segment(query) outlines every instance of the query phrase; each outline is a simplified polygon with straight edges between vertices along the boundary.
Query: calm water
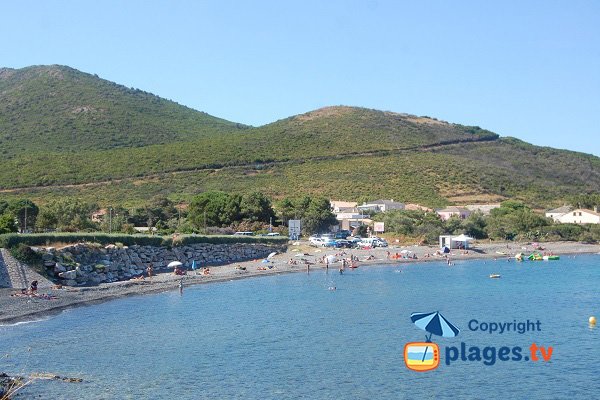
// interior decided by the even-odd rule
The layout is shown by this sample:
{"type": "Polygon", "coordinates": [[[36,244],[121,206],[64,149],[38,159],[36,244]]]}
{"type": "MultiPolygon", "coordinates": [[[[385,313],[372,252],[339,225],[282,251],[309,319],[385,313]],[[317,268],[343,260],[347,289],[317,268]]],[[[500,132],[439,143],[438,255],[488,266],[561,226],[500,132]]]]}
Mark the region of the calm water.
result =
{"type": "Polygon", "coordinates": [[[15,373],[44,372],[84,378],[84,383],[38,382],[27,393],[49,399],[217,399],[393,399],[510,398],[551,399],[596,398],[600,395],[600,328],[590,329],[586,321],[591,314],[600,318],[600,255],[592,255],[547,262],[470,261],[449,268],[443,262],[360,268],[340,276],[334,270],[328,275],[320,271],[258,278],[186,288],[182,297],[177,292],[123,299],[99,305],[73,309],[45,321],[0,328],[0,371],[15,373]],[[433,337],[440,347],[442,360],[437,370],[421,373],[409,371],[403,363],[404,343],[424,340],[424,332],[410,322],[410,313],[439,310],[462,331],[456,338],[433,337]],[[489,367],[481,361],[458,361],[445,365],[445,346],[460,346],[462,341],[468,346],[522,347],[525,356],[531,343],[554,347],[551,362],[499,361],[489,367]],[[473,319],[483,322],[541,321],[541,332],[493,334],[469,331],[468,322],[473,319]],[[489,279],[489,273],[502,273],[502,279],[489,279]]]}

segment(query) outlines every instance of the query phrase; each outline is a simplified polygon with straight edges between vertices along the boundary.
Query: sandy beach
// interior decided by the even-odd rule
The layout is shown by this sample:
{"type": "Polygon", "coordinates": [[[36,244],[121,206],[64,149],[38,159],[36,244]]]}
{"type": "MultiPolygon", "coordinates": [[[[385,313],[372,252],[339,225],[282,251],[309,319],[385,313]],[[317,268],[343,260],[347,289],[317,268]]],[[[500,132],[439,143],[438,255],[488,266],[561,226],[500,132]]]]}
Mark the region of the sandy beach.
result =
{"type": "MultiPolygon", "coordinates": [[[[0,325],[5,325],[45,318],[68,308],[93,304],[127,296],[134,296],[167,291],[177,291],[182,280],[184,288],[192,285],[277,274],[297,272],[307,273],[307,262],[311,271],[325,268],[324,256],[337,255],[338,259],[353,257],[358,258],[357,266],[362,267],[385,264],[396,265],[404,265],[408,263],[447,260],[444,256],[436,255],[438,247],[428,246],[395,246],[365,250],[333,249],[311,247],[305,242],[288,246],[287,252],[275,255],[266,263],[261,260],[256,260],[210,267],[210,274],[206,275],[199,271],[189,271],[185,276],[177,276],[171,273],[161,273],[149,278],[102,284],[88,287],[68,287],[60,289],[43,290],[36,296],[20,295],[18,291],[13,289],[0,289],[0,325]],[[396,254],[415,254],[417,259],[394,258],[396,254]]],[[[453,263],[458,263],[462,260],[487,258],[501,261],[512,257],[517,253],[530,254],[534,249],[530,244],[520,243],[483,243],[477,243],[468,251],[452,250],[448,256],[453,263]]],[[[576,256],[577,254],[600,253],[600,245],[593,245],[574,242],[550,242],[541,244],[545,252],[563,256],[576,256]]],[[[331,264],[330,268],[338,269],[341,262],[331,264]]]]}

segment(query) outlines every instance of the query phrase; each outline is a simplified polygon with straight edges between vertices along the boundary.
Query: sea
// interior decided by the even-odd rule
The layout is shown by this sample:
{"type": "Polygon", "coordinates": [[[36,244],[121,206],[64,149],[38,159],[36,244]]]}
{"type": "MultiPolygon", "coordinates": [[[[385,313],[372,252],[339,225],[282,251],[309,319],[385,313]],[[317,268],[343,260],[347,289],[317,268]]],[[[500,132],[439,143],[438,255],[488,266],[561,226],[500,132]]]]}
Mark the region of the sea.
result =
{"type": "Polygon", "coordinates": [[[176,287],[171,292],[118,299],[100,304],[69,309],[57,315],[34,322],[0,326],[0,371],[24,375],[43,373],[83,379],[80,383],[38,379],[23,390],[20,399],[519,399],[600,399],[600,327],[589,326],[589,316],[600,318],[600,255],[563,256],[559,261],[470,260],[448,265],[444,262],[425,262],[362,266],[341,274],[335,269],[266,276],[186,287],[181,295],[176,287]],[[406,367],[405,346],[410,343],[414,354],[430,334],[411,321],[411,314],[437,312],[460,331],[455,337],[431,335],[431,348],[437,345],[436,355],[423,363],[431,370],[417,372],[406,367]],[[501,274],[499,279],[491,279],[489,274],[501,274]]]}

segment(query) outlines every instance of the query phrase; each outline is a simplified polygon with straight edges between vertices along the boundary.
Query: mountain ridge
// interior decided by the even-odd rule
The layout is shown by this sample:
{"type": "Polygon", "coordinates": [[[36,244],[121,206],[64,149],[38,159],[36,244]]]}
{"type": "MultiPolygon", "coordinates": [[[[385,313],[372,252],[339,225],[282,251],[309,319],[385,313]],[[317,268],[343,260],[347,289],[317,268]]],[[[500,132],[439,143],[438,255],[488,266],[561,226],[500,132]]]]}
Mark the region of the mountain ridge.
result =
{"type": "Polygon", "coordinates": [[[119,201],[137,204],[156,194],[165,194],[184,201],[199,192],[212,189],[239,192],[260,190],[273,196],[316,194],[356,199],[368,196],[393,198],[430,205],[443,205],[463,199],[494,199],[519,198],[537,205],[554,204],[575,193],[595,191],[600,185],[600,158],[586,154],[531,145],[518,139],[503,137],[485,129],[442,121],[429,117],[359,107],[329,106],[285,118],[255,128],[215,117],[137,89],[131,89],[64,66],[37,66],[18,70],[0,68],[0,151],[4,159],[0,177],[0,189],[3,196],[31,195],[42,200],[63,196],[85,196],[107,203],[119,201]],[[88,187],[102,187],[103,195],[87,191],[88,187]]]}

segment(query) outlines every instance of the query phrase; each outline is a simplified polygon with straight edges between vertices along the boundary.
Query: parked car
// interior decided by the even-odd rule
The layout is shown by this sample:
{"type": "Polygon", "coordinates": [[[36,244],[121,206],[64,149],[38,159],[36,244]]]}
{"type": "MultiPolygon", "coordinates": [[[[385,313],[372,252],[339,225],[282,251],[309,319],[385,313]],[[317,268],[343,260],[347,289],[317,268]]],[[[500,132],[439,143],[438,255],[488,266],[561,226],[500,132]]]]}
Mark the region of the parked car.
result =
{"type": "Polygon", "coordinates": [[[323,240],[323,242],[322,246],[325,247],[338,247],[337,242],[338,241],[332,238],[326,237],[321,239],[323,240]]]}
{"type": "Polygon", "coordinates": [[[350,241],[345,239],[338,239],[337,241],[336,239],[337,246],[335,247],[342,248],[352,248],[354,245],[355,244],[350,241]]]}
{"type": "Polygon", "coordinates": [[[315,236],[311,236],[310,238],[309,236],[309,241],[310,245],[319,247],[323,246],[324,241],[321,237],[315,236]]]}
{"type": "Polygon", "coordinates": [[[364,238],[359,242],[358,243],[359,246],[376,248],[374,247],[388,247],[388,242],[383,239],[375,237],[370,237],[372,238],[364,238]]]}
{"type": "Polygon", "coordinates": [[[351,236],[351,232],[347,230],[342,230],[340,231],[335,233],[334,237],[336,238],[334,239],[345,239],[349,236],[351,236]]]}

